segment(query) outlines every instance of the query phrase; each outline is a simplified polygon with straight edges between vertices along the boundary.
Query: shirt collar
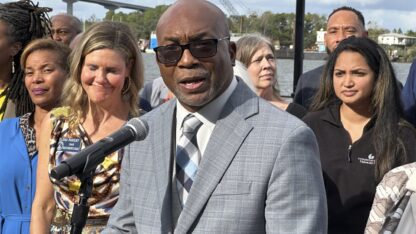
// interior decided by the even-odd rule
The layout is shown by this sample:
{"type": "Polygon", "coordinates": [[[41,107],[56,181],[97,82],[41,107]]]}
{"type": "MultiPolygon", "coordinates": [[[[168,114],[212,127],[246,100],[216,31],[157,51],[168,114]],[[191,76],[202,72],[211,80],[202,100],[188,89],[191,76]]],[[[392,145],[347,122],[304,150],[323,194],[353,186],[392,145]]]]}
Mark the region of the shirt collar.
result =
{"type": "MultiPolygon", "coordinates": [[[[332,104],[326,108],[325,107],[324,112],[321,118],[321,119],[334,125],[338,127],[342,127],[343,126],[341,120],[340,114],[340,110],[341,102],[334,102],[336,103],[332,104]]],[[[364,127],[363,132],[366,132],[370,130],[374,126],[376,119],[376,118],[374,115],[370,120],[364,127]]]]}
{"type": "MultiPolygon", "coordinates": [[[[233,77],[232,81],[226,90],[220,95],[202,108],[196,112],[192,113],[204,124],[215,124],[219,117],[227,101],[235,89],[238,83],[235,77],[233,77]]],[[[177,123],[181,124],[186,116],[191,113],[183,107],[183,106],[177,99],[177,112],[176,117],[177,123]]]]}

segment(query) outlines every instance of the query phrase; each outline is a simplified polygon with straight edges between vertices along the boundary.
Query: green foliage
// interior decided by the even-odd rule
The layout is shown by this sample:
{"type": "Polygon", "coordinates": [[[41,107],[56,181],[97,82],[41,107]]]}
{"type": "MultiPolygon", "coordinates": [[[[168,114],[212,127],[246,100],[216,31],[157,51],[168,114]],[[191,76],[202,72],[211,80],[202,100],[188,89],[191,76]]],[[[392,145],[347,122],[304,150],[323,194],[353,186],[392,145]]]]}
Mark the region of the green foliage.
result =
{"type": "Polygon", "coordinates": [[[406,61],[409,62],[410,62],[414,59],[416,58],[416,45],[413,46],[408,48],[406,61]]]}
{"type": "Polygon", "coordinates": [[[416,32],[411,30],[410,30],[406,32],[406,35],[409,36],[416,37],[416,32]]]}
{"type": "MultiPolygon", "coordinates": [[[[289,46],[294,44],[295,13],[273,13],[268,11],[258,15],[255,12],[249,15],[235,16],[228,17],[231,32],[238,33],[252,33],[256,32],[261,33],[275,42],[279,42],[283,46],[289,46]]],[[[143,12],[135,12],[127,14],[121,12],[117,13],[113,11],[109,11],[106,13],[105,20],[120,21],[124,22],[130,25],[137,38],[149,39],[151,32],[155,30],[157,22],[162,13],[167,9],[168,5],[161,5],[143,12]]],[[[305,29],[304,34],[305,40],[304,44],[305,48],[310,48],[315,45],[316,37],[316,32],[322,28],[325,28],[326,17],[309,13],[305,15],[305,29]]]]}
{"type": "MultiPolygon", "coordinates": [[[[287,47],[294,44],[295,24],[295,13],[274,13],[267,11],[261,15],[253,14],[246,16],[233,16],[229,17],[230,30],[233,32],[242,33],[260,33],[269,38],[274,42],[279,41],[280,45],[287,47]]],[[[316,32],[322,28],[325,28],[326,17],[309,13],[305,15],[304,39],[305,37],[304,46],[306,48],[311,48],[315,46],[316,38],[316,32]]]]}
{"type": "Polygon", "coordinates": [[[268,29],[269,30],[265,30],[261,33],[268,36],[274,40],[279,40],[281,46],[288,46],[292,45],[294,41],[295,27],[295,14],[293,13],[282,13],[272,14],[268,17],[272,20],[269,20],[266,25],[268,29]]]}
{"type": "MultiPolygon", "coordinates": [[[[233,15],[228,17],[228,22],[231,32],[244,34],[247,33],[260,33],[269,38],[276,44],[286,47],[294,44],[295,26],[295,13],[274,13],[270,11],[266,11],[260,15],[254,12],[249,15],[233,15]]],[[[129,24],[137,38],[149,39],[151,32],[155,31],[158,19],[168,7],[167,5],[160,5],[143,12],[134,12],[127,14],[121,12],[117,13],[110,11],[107,12],[104,20],[120,21],[129,24]]],[[[310,13],[306,13],[304,17],[304,49],[310,49],[315,47],[317,30],[326,29],[326,16],[310,13]]],[[[380,28],[376,22],[368,21],[367,25],[369,37],[374,40],[377,41],[379,35],[390,32],[388,29],[380,28]]],[[[405,61],[409,61],[416,56],[416,46],[412,46],[400,51],[400,60],[405,61]]],[[[93,23],[98,21],[96,17],[92,16],[92,17],[84,22],[87,29],[93,23]]],[[[409,30],[405,35],[412,36],[416,36],[416,32],[409,30]]],[[[392,30],[395,33],[403,33],[401,28],[392,30]]],[[[387,50],[392,50],[392,48],[384,48],[387,50]]]]}
{"type": "Polygon", "coordinates": [[[377,42],[378,40],[378,36],[382,34],[388,33],[391,32],[387,29],[379,28],[368,28],[368,37],[377,42]]]}
{"type": "Polygon", "coordinates": [[[114,11],[109,11],[106,13],[105,20],[118,21],[127,23],[131,27],[137,38],[149,39],[151,32],[155,30],[157,22],[160,17],[163,13],[168,7],[167,5],[159,5],[152,9],[147,10],[143,13],[138,11],[127,14],[120,12],[115,14],[114,11]]]}
{"type": "Polygon", "coordinates": [[[94,24],[95,23],[100,21],[101,20],[97,19],[95,15],[92,15],[90,18],[84,21],[84,31],[94,24]]]}
{"type": "Polygon", "coordinates": [[[307,13],[304,18],[304,48],[312,48],[315,46],[317,33],[320,29],[325,29],[326,27],[326,17],[315,14],[307,13]]]}

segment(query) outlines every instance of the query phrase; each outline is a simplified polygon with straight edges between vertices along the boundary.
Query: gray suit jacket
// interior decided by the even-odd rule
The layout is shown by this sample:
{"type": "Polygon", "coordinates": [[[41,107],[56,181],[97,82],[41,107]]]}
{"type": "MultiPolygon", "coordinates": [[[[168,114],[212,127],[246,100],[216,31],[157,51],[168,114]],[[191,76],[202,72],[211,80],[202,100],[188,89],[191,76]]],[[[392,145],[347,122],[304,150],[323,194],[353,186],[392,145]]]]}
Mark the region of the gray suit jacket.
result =
{"type": "MultiPolygon", "coordinates": [[[[318,153],[318,148],[314,134],[304,123],[291,115],[274,107],[269,103],[258,98],[240,79],[237,87],[227,102],[213,131],[199,166],[199,169],[186,203],[177,222],[174,233],[326,233],[327,221],[326,199],[318,153]]],[[[149,123],[149,134],[144,141],[132,143],[126,150],[122,165],[122,169],[119,200],[113,210],[105,233],[173,233],[171,196],[172,156],[172,126],[176,101],[172,100],[142,117],[149,123]]]]}

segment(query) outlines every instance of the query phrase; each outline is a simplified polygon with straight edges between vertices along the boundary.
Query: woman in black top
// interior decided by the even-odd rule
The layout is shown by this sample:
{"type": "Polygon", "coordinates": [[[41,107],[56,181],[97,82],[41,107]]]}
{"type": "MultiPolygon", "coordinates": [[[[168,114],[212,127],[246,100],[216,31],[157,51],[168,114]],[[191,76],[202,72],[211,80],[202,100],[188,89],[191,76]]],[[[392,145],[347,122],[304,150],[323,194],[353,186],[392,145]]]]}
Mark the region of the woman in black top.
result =
{"type": "Polygon", "coordinates": [[[326,189],[328,204],[328,233],[363,233],[375,193],[376,186],[386,172],[395,167],[415,160],[416,135],[412,126],[403,119],[399,87],[391,64],[383,49],[370,39],[350,37],[341,42],[330,56],[321,79],[321,87],[312,105],[312,112],[304,116],[304,121],[313,129],[318,141],[326,189]]]}

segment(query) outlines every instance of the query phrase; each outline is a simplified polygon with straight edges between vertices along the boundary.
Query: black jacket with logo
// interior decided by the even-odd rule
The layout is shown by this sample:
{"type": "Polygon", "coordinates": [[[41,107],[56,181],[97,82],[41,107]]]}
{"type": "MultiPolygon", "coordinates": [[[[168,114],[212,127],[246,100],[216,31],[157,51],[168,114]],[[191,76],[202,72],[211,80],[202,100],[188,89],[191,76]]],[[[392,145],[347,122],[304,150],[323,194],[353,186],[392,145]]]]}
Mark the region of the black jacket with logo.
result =
{"type": "MultiPolygon", "coordinates": [[[[328,233],[363,233],[375,194],[376,186],[374,172],[376,155],[372,142],[372,135],[374,123],[374,118],[364,127],[363,136],[352,144],[348,133],[343,127],[340,119],[339,104],[338,104],[319,111],[308,113],[303,119],[315,133],[319,146],[321,161],[323,172],[328,205],[328,233]]],[[[411,129],[402,129],[399,134],[404,141],[409,162],[414,162],[416,159],[416,137],[411,129]]]]}

